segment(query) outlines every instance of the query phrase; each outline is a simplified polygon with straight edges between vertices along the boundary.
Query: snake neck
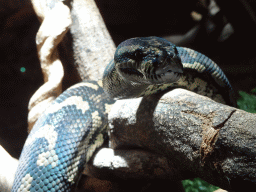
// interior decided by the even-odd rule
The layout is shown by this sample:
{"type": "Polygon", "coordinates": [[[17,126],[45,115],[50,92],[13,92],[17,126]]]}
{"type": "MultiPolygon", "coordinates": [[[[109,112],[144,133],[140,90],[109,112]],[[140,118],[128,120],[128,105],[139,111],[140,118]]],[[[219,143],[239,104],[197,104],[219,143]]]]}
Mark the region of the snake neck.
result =
{"type": "Polygon", "coordinates": [[[102,81],[103,85],[103,90],[104,88],[105,93],[107,93],[109,97],[116,99],[124,99],[140,97],[145,91],[148,86],[147,84],[141,84],[132,82],[125,79],[120,75],[119,74],[116,69],[114,63],[113,59],[105,69],[102,81]]]}

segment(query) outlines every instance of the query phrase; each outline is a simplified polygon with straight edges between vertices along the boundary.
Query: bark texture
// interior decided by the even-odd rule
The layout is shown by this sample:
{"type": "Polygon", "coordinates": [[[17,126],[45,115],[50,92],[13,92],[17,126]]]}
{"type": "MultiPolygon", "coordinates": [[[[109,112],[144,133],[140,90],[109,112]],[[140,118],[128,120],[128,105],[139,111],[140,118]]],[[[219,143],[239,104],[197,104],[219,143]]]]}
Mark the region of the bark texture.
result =
{"type": "Polygon", "coordinates": [[[224,189],[238,191],[242,189],[256,188],[256,128],[256,115],[238,109],[214,102],[210,99],[182,89],[176,89],[164,95],[154,95],[147,97],[129,100],[121,100],[116,102],[113,107],[109,116],[109,120],[111,147],[115,149],[138,148],[142,148],[161,155],[168,159],[181,177],[173,177],[173,179],[186,179],[190,176],[199,177],[211,183],[224,189]]]}

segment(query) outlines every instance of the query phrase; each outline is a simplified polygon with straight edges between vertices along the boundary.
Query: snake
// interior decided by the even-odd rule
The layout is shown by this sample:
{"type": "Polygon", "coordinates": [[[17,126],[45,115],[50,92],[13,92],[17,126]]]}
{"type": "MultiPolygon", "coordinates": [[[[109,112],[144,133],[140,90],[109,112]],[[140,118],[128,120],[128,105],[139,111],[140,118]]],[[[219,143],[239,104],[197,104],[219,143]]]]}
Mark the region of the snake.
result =
{"type": "Polygon", "coordinates": [[[161,37],[149,36],[151,37],[137,37],[126,40],[118,45],[113,58],[105,69],[102,79],[98,81],[91,80],[79,83],[72,86],[62,93],[53,103],[41,116],[37,121],[26,140],[20,156],[18,166],[13,183],[12,192],[45,192],[74,191],[86,164],[91,158],[96,149],[100,147],[106,139],[108,130],[108,114],[117,99],[125,99],[141,97],[153,94],[157,94],[167,90],[171,90],[175,88],[184,88],[208,97],[218,102],[232,106],[236,105],[233,89],[224,73],[216,63],[206,56],[192,49],[177,46],[161,37]]]}

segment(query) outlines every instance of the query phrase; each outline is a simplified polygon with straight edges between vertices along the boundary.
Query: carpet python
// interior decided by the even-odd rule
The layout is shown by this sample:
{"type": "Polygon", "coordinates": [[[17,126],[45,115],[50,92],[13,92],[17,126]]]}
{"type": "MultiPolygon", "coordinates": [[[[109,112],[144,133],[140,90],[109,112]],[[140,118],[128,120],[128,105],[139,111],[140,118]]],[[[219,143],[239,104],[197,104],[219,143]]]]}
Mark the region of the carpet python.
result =
{"type": "Polygon", "coordinates": [[[14,192],[43,192],[72,191],[76,186],[83,170],[85,165],[88,161],[97,147],[101,147],[107,132],[107,116],[111,106],[115,101],[114,99],[132,98],[157,93],[163,90],[179,87],[184,88],[209,97],[216,101],[233,106],[237,105],[236,104],[231,85],[221,69],[210,59],[204,55],[189,48],[178,47],[163,38],[155,37],[140,37],[126,40],[117,47],[114,58],[105,69],[102,81],[90,81],[77,84],[62,93],[37,121],[26,141],[19,159],[19,163],[12,190],[14,192]]]}

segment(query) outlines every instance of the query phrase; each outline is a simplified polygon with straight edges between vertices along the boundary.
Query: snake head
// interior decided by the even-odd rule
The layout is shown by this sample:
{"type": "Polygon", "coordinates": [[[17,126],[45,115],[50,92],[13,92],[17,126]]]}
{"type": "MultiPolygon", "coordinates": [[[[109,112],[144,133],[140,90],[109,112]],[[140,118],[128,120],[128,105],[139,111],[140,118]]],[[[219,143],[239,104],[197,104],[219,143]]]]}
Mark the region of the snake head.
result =
{"type": "Polygon", "coordinates": [[[175,45],[168,41],[162,38],[156,37],[141,37],[137,38],[132,38],[127,40],[123,42],[118,46],[114,56],[115,67],[118,73],[126,80],[132,81],[134,83],[155,84],[159,84],[172,83],[178,81],[181,76],[183,72],[183,67],[175,45]]]}

